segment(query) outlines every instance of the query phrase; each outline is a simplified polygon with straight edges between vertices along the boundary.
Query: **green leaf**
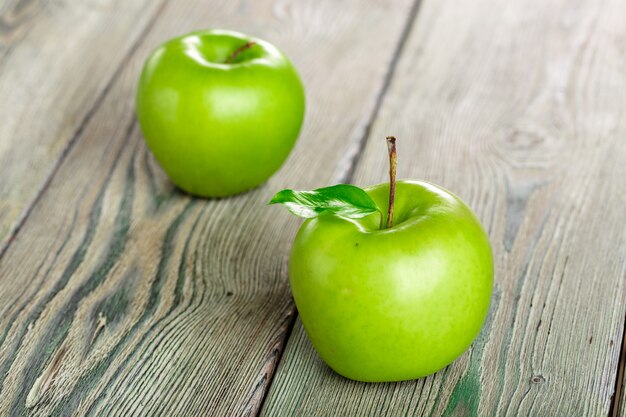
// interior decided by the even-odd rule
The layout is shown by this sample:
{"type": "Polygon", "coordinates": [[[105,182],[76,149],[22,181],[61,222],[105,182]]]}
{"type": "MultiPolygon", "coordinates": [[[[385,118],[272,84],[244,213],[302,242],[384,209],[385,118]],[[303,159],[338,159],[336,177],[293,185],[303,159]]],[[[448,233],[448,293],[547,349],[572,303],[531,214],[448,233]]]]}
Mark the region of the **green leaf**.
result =
{"type": "Polygon", "coordinates": [[[295,191],[290,189],[286,189],[279,192],[273,197],[269,204],[275,204],[279,203],[285,205],[290,212],[297,216],[305,218],[311,218],[316,217],[324,213],[332,213],[339,216],[349,218],[360,218],[376,212],[380,212],[379,208],[376,204],[366,192],[360,188],[352,185],[343,184],[321,188],[311,191],[295,191]]]}

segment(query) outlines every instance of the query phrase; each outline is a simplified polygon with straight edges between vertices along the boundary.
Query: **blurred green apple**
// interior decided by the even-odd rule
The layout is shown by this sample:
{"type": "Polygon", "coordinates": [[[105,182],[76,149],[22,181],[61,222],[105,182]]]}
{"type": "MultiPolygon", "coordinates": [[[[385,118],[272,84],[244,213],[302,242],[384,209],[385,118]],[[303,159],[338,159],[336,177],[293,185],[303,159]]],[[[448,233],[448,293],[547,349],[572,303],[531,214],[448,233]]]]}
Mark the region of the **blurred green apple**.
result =
{"type": "Polygon", "coordinates": [[[305,97],[302,83],[295,69],[286,56],[268,42],[231,31],[208,30],[191,33],[168,41],[156,49],[145,62],[136,94],[136,109],[142,132],[149,147],[162,167],[176,185],[191,194],[207,197],[220,197],[235,194],[257,186],[265,181],[280,168],[294,146],[303,121],[305,105],[305,97]]]}

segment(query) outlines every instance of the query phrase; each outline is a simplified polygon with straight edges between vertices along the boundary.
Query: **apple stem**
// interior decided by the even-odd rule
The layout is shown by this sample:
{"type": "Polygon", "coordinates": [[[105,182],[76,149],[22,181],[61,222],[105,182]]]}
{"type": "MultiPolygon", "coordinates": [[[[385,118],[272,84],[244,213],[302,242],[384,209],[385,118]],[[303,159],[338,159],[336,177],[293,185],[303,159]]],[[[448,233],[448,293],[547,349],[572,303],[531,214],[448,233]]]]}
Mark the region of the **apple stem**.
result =
{"type": "Polygon", "coordinates": [[[256,42],[250,41],[244,44],[238,48],[226,59],[225,63],[232,63],[241,53],[255,45],[256,45],[256,42]]]}
{"type": "Polygon", "coordinates": [[[396,145],[396,138],[392,136],[388,136],[386,139],[387,141],[389,156],[390,168],[389,172],[390,180],[389,203],[388,211],[387,224],[387,228],[391,228],[393,225],[394,203],[395,201],[396,177],[397,156],[396,145]]]}

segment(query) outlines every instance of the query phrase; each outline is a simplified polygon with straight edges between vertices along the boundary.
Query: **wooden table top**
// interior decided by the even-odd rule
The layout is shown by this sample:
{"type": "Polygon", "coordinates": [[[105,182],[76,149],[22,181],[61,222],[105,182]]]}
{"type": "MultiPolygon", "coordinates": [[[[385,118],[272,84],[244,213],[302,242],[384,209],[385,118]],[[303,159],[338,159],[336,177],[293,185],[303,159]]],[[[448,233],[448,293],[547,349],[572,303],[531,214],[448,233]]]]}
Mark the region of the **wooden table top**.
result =
{"type": "Polygon", "coordinates": [[[0,8],[0,416],[626,416],[623,338],[626,310],[626,5],[623,0],[421,0],[261,0],[257,1],[147,0],[4,0],[0,8]],[[288,282],[288,254],[300,220],[265,202],[280,188],[310,189],[340,182],[368,185],[386,181],[385,135],[399,137],[399,177],[431,180],[455,192],[473,208],[489,233],[495,256],[495,288],[488,320],[473,346],[449,367],[429,377],[401,383],[369,384],[350,381],[333,373],[316,355],[297,317],[288,282]],[[268,183],[248,193],[222,200],[193,199],[172,186],[145,146],[134,115],[134,93],[141,65],[151,50],[165,39],[204,27],[232,28],[263,38],[281,47],[297,65],[307,89],[307,117],[298,144],[284,167],[268,183]]]}

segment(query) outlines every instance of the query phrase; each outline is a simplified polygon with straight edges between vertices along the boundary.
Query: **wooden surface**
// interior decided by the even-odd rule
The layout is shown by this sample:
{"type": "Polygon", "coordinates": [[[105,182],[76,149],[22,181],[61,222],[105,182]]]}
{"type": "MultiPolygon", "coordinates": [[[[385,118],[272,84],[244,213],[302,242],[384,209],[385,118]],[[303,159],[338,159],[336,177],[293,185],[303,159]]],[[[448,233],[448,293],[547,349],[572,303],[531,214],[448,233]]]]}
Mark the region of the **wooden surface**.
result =
{"type": "Polygon", "coordinates": [[[626,4],[619,0],[441,1],[428,0],[290,1],[65,1],[10,0],[0,4],[0,412],[0,416],[260,415],[275,416],[360,416],[467,415],[626,416],[619,374],[626,310],[626,46],[626,4]],[[288,253],[299,222],[284,211],[264,204],[275,191],[287,187],[307,189],[341,181],[367,185],[386,180],[385,137],[388,133],[399,137],[399,175],[436,181],[465,199],[481,218],[492,239],[496,264],[495,291],[487,324],[470,350],[449,367],[428,378],[395,384],[358,384],[335,375],[318,358],[295,315],[287,280],[288,253]],[[308,102],[307,119],[296,149],[280,172],[259,189],[227,200],[192,199],[174,189],[146,149],[134,118],[133,95],[141,65],[150,50],[167,38],[202,27],[232,28],[260,36],[280,46],[293,60],[305,80],[308,102]]]}
{"type": "Polygon", "coordinates": [[[538,0],[521,2],[483,0],[462,6],[454,1],[424,2],[353,177],[355,184],[370,184],[385,181],[387,168],[382,137],[391,133],[398,137],[399,171],[403,176],[428,179],[455,191],[474,208],[490,234],[496,262],[495,292],[488,321],[473,348],[444,371],[425,379],[399,384],[354,384],[334,375],[315,356],[298,322],[267,398],[265,416],[318,416],[336,409],[349,416],[394,415],[434,415],[599,416],[609,414],[616,377],[626,306],[625,254],[626,158],[626,77],[625,35],[626,5],[622,2],[579,2],[538,0]]]}
{"type": "Polygon", "coordinates": [[[297,221],[284,212],[265,205],[276,190],[289,186],[308,188],[335,181],[342,158],[360,139],[374,109],[403,27],[412,3],[398,0],[392,7],[375,1],[341,5],[313,1],[288,3],[283,2],[227,3],[210,7],[203,1],[168,2],[96,109],[0,262],[1,339],[0,362],[0,415],[198,415],[209,410],[214,415],[255,415],[265,394],[295,312],[287,285],[286,260],[297,221]],[[140,67],[150,50],[168,37],[203,26],[231,27],[261,36],[281,46],[300,68],[308,91],[309,109],[306,125],[298,145],[287,166],[264,187],[233,199],[214,201],[194,200],[174,190],[151,158],[140,137],[133,112],[133,94],[140,67]],[[352,12],[355,6],[364,11],[357,16],[352,12]]]}
{"type": "Polygon", "coordinates": [[[125,62],[154,20],[159,10],[159,2],[146,0],[99,0],[97,7],[76,0],[74,6],[59,1],[45,2],[33,0],[3,0],[0,5],[0,179],[0,253],[49,180],[63,155],[73,144],[105,95],[125,62]]]}

